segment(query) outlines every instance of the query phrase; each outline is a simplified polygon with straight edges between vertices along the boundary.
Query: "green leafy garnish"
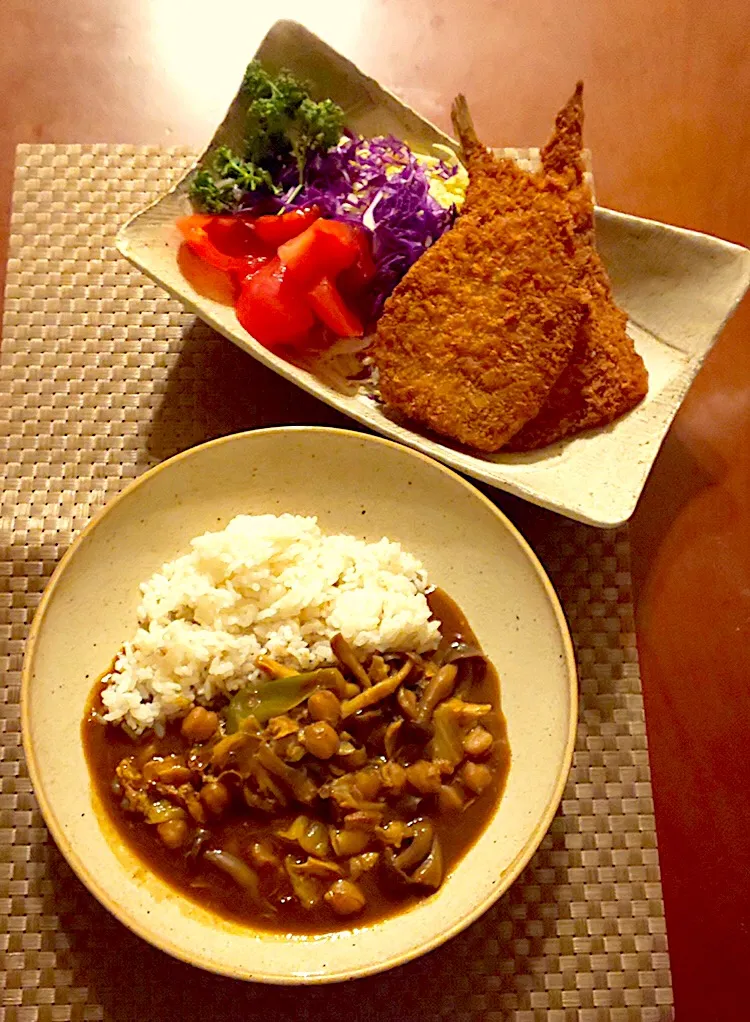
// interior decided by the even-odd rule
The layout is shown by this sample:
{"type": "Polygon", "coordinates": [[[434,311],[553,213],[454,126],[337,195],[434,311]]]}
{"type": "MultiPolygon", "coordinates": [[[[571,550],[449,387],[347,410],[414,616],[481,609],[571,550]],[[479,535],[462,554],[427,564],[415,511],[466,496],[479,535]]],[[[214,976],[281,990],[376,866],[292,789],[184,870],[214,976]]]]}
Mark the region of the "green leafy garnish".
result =
{"type": "Polygon", "coordinates": [[[290,134],[293,138],[292,150],[299,169],[301,184],[304,177],[304,169],[309,155],[314,152],[327,150],[339,143],[343,127],[343,111],[329,98],[316,103],[308,97],[303,100],[297,112],[293,129],[290,134]]]}
{"type": "Polygon", "coordinates": [[[219,213],[235,209],[244,194],[264,187],[273,192],[277,191],[269,171],[253,162],[240,159],[227,146],[221,146],[216,150],[211,167],[200,170],[195,176],[191,184],[191,196],[199,207],[210,213],[219,213]]]}
{"type": "Polygon", "coordinates": [[[191,185],[191,197],[198,207],[214,214],[236,209],[244,193],[261,188],[276,192],[273,179],[275,172],[283,168],[284,162],[291,154],[297,165],[301,185],[308,160],[313,153],[325,151],[338,143],[342,134],[344,117],[342,109],[329,99],[316,102],[310,97],[308,84],[298,80],[286,69],[274,76],[267,72],[258,61],[253,61],[247,68],[241,89],[242,96],[250,100],[247,111],[246,148],[242,159],[225,146],[219,147],[214,155],[212,165],[201,170],[196,174],[191,185]]]}

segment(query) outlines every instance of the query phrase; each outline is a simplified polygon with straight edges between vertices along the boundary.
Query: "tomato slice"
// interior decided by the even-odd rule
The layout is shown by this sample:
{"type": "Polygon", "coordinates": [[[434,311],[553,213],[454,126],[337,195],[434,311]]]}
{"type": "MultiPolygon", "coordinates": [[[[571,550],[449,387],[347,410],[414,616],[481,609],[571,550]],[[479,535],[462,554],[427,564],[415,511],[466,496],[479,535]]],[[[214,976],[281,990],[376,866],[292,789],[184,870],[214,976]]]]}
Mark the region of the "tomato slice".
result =
{"type": "Polygon", "coordinates": [[[215,216],[196,214],[178,219],[177,225],[191,250],[206,263],[226,272],[243,272],[249,259],[267,261],[273,255],[273,251],[256,237],[248,221],[244,217],[215,216]]]}
{"type": "Polygon", "coordinates": [[[324,325],[328,327],[340,337],[363,337],[364,330],[363,325],[356,315],[347,305],[332,280],[328,277],[323,277],[316,285],[307,291],[307,300],[311,309],[324,325]]]}
{"type": "Polygon", "coordinates": [[[275,257],[273,255],[263,254],[261,255],[250,255],[246,256],[241,260],[239,265],[234,268],[229,272],[237,287],[242,288],[262,267],[266,265],[275,257]]]}
{"type": "Polygon", "coordinates": [[[251,223],[256,235],[260,240],[276,249],[281,245],[299,235],[320,217],[320,211],[317,205],[293,210],[281,214],[260,216],[251,223]]]}
{"type": "Polygon", "coordinates": [[[345,223],[321,218],[317,220],[302,233],[279,247],[278,256],[287,269],[290,275],[301,284],[310,285],[322,276],[328,276],[332,278],[355,263],[360,252],[360,246],[355,228],[345,223]]]}
{"type": "Polygon", "coordinates": [[[222,253],[235,257],[243,257],[247,255],[256,254],[260,249],[259,241],[254,232],[251,221],[242,215],[226,216],[217,215],[211,217],[204,228],[209,239],[222,253]]]}
{"type": "Polygon", "coordinates": [[[364,290],[376,274],[376,266],[372,256],[370,240],[365,230],[353,227],[359,248],[357,258],[353,264],[342,273],[341,279],[336,282],[346,294],[351,293],[356,294],[364,290]]]}
{"type": "Polygon", "coordinates": [[[295,346],[304,346],[306,336],[314,324],[315,320],[304,293],[297,288],[278,258],[274,258],[248,279],[242,286],[236,307],[236,314],[241,325],[263,345],[272,348],[286,345],[295,346]]]}

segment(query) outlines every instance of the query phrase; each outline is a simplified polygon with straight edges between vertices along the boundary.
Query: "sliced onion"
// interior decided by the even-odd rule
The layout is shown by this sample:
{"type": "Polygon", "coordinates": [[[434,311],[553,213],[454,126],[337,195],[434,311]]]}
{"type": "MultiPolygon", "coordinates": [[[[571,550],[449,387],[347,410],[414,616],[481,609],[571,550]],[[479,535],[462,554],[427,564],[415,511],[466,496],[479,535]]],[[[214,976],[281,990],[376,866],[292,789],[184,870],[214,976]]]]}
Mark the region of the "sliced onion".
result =
{"type": "Polygon", "coordinates": [[[258,875],[246,863],[237,857],[225,851],[216,849],[210,849],[203,852],[203,857],[208,861],[231,877],[234,881],[248,893],[256,904],[261,904],[258,875]]]}

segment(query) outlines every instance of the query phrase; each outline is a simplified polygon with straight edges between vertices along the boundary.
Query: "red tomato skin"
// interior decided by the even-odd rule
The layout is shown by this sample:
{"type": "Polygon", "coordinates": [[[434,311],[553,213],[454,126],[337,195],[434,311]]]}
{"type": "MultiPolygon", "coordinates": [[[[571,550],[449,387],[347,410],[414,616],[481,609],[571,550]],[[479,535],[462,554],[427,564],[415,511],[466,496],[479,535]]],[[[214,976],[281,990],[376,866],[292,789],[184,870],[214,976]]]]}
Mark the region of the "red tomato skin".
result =
{"type": "Polygon", "coordinates": [[[317,220],[301,234],[282,245],[278,251],[278,256],[289,272],[300,284],[311,285],[323,276],[335,278],[339,272],[353,265],[358,258],[360,247],[356,232],[350,225],[337,221],[321,219],[317,220]]]}
{"type": "Polygon", "coordinates": [[[248,264],[253,265],[257,260],[266,261],[273,256],[274,250],[257,238],[247,220],[240,216],[219,216],[196,214],[180,218],[176,223],[186,243],[197,256],[210,265],[226,272],[243,272],[248,264]]]}
{"type": "Polygon", "coordinates": [[[333,282],[328,277],[323,277],[315,286],[308,290],[307,297],[310,308],[321,322],[340,337],[363,337],[364,329],[362,323],[355,314],[347,305],[333,282]]]}
{"type": "Polygon", "coordinates": [[[275,258],[259,270],[242,286],[236,306],[236,314],[241,325],[259,342],[270,349],[286,346],[304,346],[305,340],[315,321],[305,297],[288,277],[285,267],[275,258]]]}
{"type": "Polygon", "coordinates": [[[275,249],[286,242],[299,235],[320,217],[320,209],[315,205],[293,210],[286,213],[258,217],[252,223],[252,228],[258,238],[264,243],[270,245],[275,249]]]}

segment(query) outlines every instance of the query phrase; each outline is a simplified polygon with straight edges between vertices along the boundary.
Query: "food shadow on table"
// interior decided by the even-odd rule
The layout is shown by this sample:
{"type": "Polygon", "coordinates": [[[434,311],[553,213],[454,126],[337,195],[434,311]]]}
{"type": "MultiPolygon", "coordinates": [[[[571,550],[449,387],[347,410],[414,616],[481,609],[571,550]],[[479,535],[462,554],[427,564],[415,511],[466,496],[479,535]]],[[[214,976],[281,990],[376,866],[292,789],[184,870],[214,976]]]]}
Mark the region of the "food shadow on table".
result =
{"type": "Polygon", "coordinates": [[[57,952],[57,967],[66,969],[70,993],[75,1001],[101,1006],[103,1022],[205,1022],[207,1017],[239,1022],[262,1016],[270,1022],[292,1019],[308,1022],[325,1022],[344,1017],[355,1022],[421,1022],[434,1017],[454,1017],[463,1010],[520,1010],[533,1008],[535,993],[544,994],[549,962],[550,909],[554,906],[560,919],[569,917],[569,907],[562,901],[542,904],[529,897],[529,890],[537,890],[546,860],[554,850],[564,854],[566,844],[564,819],[559,812],[541,847],[511,890],[477,922],[441,947],[416,961],[377,976],[324,986],[282,987],[235,980],[198,970],[159,951],[124,927],[85,890],[50,838],[41,852],[51,884],[45,884],[40,915],[56,920],[55,946],[66,950],[57,952]]]}
{"type": "MultiPolygon", "coordinates": [[[[322,425],[371,432],[268,369],[196,318],[185,328],[179,353],[170,369],[166,386],[148,427],[147,458],[140,471],[208,440],[242,431],[280,425],[322,425]]],[[[652,499],[649,503],[650,533],[656,531],[663,537],[688,500],[721,477],[726,468],[710,450],[699,462],[680,438],[678,430],[672,428],[664,444],[670,448],[669,462],[680,465],[670,486],[671,502],[654,510],[652,499]]],[[[518,526],[533,546],[560,520],[557,515],[477,480],[470,480],[518,526]]],[[[566,442],[552,446],[545,456],[559,456],[566,442]]],[[[533,460],[542,456],[538,453],[513,457],[533,460]]],[[[647,482],[644,500],[649,500],[650,487],[647,482]]],[[[646,568],[639,564],[636,574],[640,576],[646,568]]]]}
{"type": "Polygon", "coordinates": [[[285,380],[238,348],[199,319],[195,319],[186,328],[179,353],[170,370],[165,390],[152,418],[146,447],[152,461],[162,461],[192,447],[217,437],[270,426],[302,424],[357,428],[355,423],[306,392],[285,380]]]}
{"type": "MultiPolygon", "coordinates": [[[[164,392],[150,422],[146,445],[147,459],[139,471],[212,439],[243,431],[273,426],[301,424],[339,427],[367,433],[372,432],[276,374],[249,356],[196,317],[185,329],[180,350],[170,370],[164,392]]],[[[557,520],[557,516],[489,485],[470,480],[522,529],[525,513],[549,524],[557,520]]],[[[536,455],[520,455],[531,459],[536,455]]]]}

